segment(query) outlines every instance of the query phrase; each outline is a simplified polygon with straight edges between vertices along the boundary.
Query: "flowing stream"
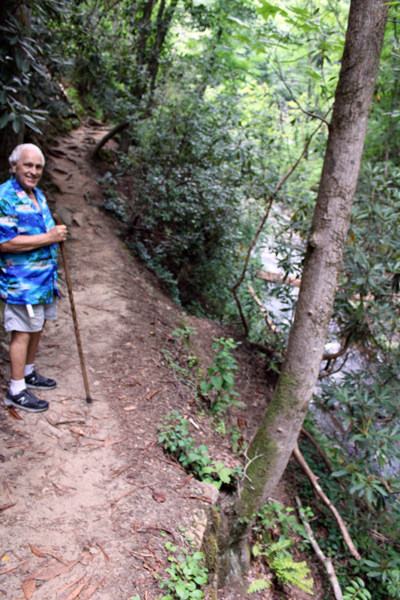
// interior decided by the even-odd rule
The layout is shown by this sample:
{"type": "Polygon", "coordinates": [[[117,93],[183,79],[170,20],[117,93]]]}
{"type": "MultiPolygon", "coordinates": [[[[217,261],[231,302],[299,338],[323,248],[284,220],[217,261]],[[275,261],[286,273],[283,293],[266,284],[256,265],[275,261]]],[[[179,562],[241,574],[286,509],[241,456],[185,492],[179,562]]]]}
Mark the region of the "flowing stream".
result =
{"type": "MultiPolygon", "coordinates": [[[[346,435],[343,425],[335,415],[335,410],[323,410],[313,399],[310,404],[310,409],[319,428],[328,436],[342,446],[346,446],[349,455],[354,454],[354,447],[347,442],[346,435]]],[[[272,295],[266,293],[262,299],[270,318],[278,329],[284,321],[293,321],[294,312],[287,310],[289,304],[272,295]]],[[[341,369],[330,375],[330,380],[339,387],[346,372],[368,371],[366,363],[367,360],[357,348],[352,348],[349,352],[345,363],[341,369]]],[[[277,274],[281,276],[285,275],[283,269],[279,267],[276,255],[270,248],[264,247],[260,255],[264,270],[270,273],[277,274]]],[[[341,342],[338,336],[338,327],[332,320],[325,348],[326,353],[337,353],[341,346],[341,342]]],[[[387,477],[400,475],[400,462],[392,459],[383,470],[383,475],[387,477]]],[[[285,293],[295,302],[299,292],[299,288],[286,285],[285,293]]],[[[321,383],[325,379],[321,379],[316,383],[315,396],[320,397],[322,392],[321,383]]],[[[335,370],[340,368],[343,359],[339,358],[335,366],[335,370]]],[[[321,367],[325,367],[326,363],[324,360],[321,367]]],[[[270,285],[282,285],[282,282],[270,285]]]]}

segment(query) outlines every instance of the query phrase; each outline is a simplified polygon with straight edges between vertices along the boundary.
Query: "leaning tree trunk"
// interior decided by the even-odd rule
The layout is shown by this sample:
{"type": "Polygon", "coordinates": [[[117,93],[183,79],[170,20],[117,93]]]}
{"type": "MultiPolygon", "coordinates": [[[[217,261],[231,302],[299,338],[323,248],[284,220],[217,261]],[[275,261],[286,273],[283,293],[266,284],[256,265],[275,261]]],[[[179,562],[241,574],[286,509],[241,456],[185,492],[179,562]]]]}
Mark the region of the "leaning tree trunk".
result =
{"type": "Polygon", "coordinates": [[[368,120],[383,41],[388,8],[386,0],[351,0],[346,39],[318,195],[307,250],[294,322],[290,335],[285,359],[275,393],[248,451],[249,465],[240,498],[230,510],[228,542],[222,552],[220,579],[225,581],[229,572],[237,575],[247,569],[249,560],[246,539],[254,513],[262,506],[273,492],[285,469],[296,442],[317,381],[325,344],[346,241],[353,199],[355,193],[368,120]]]}

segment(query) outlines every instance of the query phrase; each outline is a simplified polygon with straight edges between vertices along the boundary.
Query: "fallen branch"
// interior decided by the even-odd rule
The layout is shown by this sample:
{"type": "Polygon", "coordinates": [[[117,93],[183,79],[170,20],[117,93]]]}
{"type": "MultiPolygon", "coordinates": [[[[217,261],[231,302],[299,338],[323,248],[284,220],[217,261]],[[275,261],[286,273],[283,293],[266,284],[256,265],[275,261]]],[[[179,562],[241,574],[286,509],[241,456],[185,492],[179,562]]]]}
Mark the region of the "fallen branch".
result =
{"type": "Polygon", "coordinates": [[[318,483],[317,478],[308,465],[301,453],[297,444],[296,444],[293,451],[294,456],[309,479],[313,487],[321,499],[328,507],[330,509],[336,520],[345,542],[352,556],[358,560],[361,560],[361,556],[356,549],[352,541],[346,526],[342,518],[336,508],[322,490],[318,483]]]}
{"type": "Polygon", "coordinates": [[[303,524],[310,542],[316,554],[324,566],[330,580],[336,600],[342,600],[343,598],[342,592],[338,581],[336,575],[331,559],[325,556],[322,551],[315,538],[311,527],[304,514],[300,498],[297,496],[295,497],[299,510],[299,516],[303,524]]]}
{"type": "Polygon", "coordinates": [[[94,158],[105,144],[108,140],[115,136],[118,133],[123,130],[128,126],[128,122],[125,121],[118,124],[113,128],[97,143],[95,147],[91,153],[91,157],[94,158]]]}

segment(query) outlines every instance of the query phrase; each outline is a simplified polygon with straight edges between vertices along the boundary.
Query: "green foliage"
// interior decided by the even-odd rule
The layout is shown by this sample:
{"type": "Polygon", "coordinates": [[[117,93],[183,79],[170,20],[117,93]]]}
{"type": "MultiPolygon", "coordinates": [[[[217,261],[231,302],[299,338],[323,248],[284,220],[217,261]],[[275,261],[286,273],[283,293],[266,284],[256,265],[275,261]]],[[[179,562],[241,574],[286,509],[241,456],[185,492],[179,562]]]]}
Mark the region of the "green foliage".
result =
{"type": "MultiPolygon", "coordinates": [[[[298,522],[293,508],[285,507],[274,501],[268,501],[257,514],[252,531],[257,541],[252,548],[253,557],[264,556],[275,577],[283,584],[296,585],[312,595],[313,580],[309,576],[310,571],[305,562],[295,562],[288,549],[293,543],[292,537],[296,535],[301,537],[304,541],[297,544],[299,548],[303,549],[310,544],[303,524],[298,522]],[[281,532],[278,542],[273,542],[271,538],[271,531],[275,536],[277,531],[281,532]]],[[[257,580],[248,588],[248,593],[258,591],[258,585],[263,585],[264,580],[257,580]]],[[[307,517],[313,516],[311,510],[307,507],[304,511],[307,517]]]]}
{"type": "Polygon", "coordinates": [[[400,431],[398,423],[399,410],[398,399],[400,387],[391,365],[389,369],[382,364],[377,372],[375,368],[373,373],[348,373],[344,375],[340,388],[328,383],[322,386],[322,396],[318,403],[327,410],[334,410],[346,430],[343,446],[331,446],[330,451],[338,467],[332,475],[338,478],[345,478],[349,486],[350,493],[366,500],[373,507],[380,508],[385,506],[389,498],[388,487],[395,491],[400,490],[400,478],[398,473],[394,474],[392,469],[393,461],[400,462],[400,431]]]}
{"type": "MultiPolygon", "coordinates": [[[[318,510],[318,519],[313,521],[314,531],[322,527],[325,533],[318,541],[324,553],[334,559],[337,576],[342,589],[344,589],[359,578],[364,582],[364,586],[374,600],[385,600],[397,598],[400,590],[398,574],[400,569],[400,555],[398,545],[398,536],[400,513],[396,496],[380,497],[384,500],[369,505],[366,492],[359,498],[357,492],[349,493],[351,482],[347,468],[345,476],[332,477],[325,465],[315,454],[315,449],[301,443],[301,450],[309,466],[319,478],[319,483],[334,505],[344,512],[351,537],[356,541],[358,550],[362,557],[360,561],[349,557],[336,523],[328,509],[319,503],[318,510]],[[391,501],[390,507],[387,501],[391,501]]],[[[346,441],[337,440],[333,445],[332,437],[323,435],[318,424],[318,429],[314,429],[309,415],[306,426],[324,449],[337,473],[341,467],[342,446],[346,446],[346,441]],[[337,459],[336,452],[340,450],[337,459]]],[[[303,480],[298,493],[309,502],[313,502],[313,492],[309,483],[303,480]]],[[[360,460],[359,470],[366,468],[360,460]]]]}
{"type": "Polygon", "coordinates": [[[174,95],[144,122],[136,123],[136,145],[131,154],[125,161],[125,168],[134,174],[136,182],[136,199],[131,223],[135,222],[135,228],[130,231],[128,222],[129,242],[133,250],[153,269],[157,265],[168,271],[176,284],[182,304],[194,311],[204,311],[221,317],[229,297],[228,287],[237,264],[236,250],[241,241],[240,200],[244,198],[238,175],[239,165],[233,154],[237,143],[231,136],[227,119],[228,108],[224,110],[194,95],[181,98],[174,95]]]}
{"type": "Polygon", "coordinates": [[[102,178],[98,179],[98,183],[102,186],[105,198],[102,207],[112,213],[116,218],[122,222],[126,222],[128,218],[127,213],[127,203],[125,198],[121,197],[121,193],[119,195],[115,189],[117,185],[117,178],[108,170],[102,178]]]}
{"type": "Polygon", "coordinates": [[[364,581],[359,577],[354,580],[350,582],[350,585],[346,587],[343,596],[343,600],[353,600],[357,598],[360,600],[372,600],[372,597],[370,593],[365,587],[364,581]]]}
{"type": "Polygon", "coordinates": [[[240,455],[243,453],[247,446],[240,429],[236,424],[233,424],[229,430],[231,441],[232,450],[235,454],[240,455]]]}
{"type": "Polygon", "coordinates": [[[207,446],[203,445],[195,447],[194,440],[189,434],[188,427],[188,420],[186,419],[175,410],[165,416],[162,425],[158,426],[159,434],[158,442],[163,446],[164,450],[174,456],[179,462],[188,472],[192,472],[199,480],[213,483],[218,489],[223,484],[232,484],[234,477],[239,475],[237,469],[234,471],[226,467],[220,462],[213,462],[209,456],[207,446]]]}
{"type": "Polygon", "coordinates": [[[234,377],[233,372],[238,369],[236,361],[230,352],[238,346],[232,338],[220,338],[214,340],[212,347],[216,355],[213,360],[213,364],[207,369],[208,379],[204,379],[199,385],[202,396],[209,398],[211,403],[210,410],[211,413],[221,413],[231,404],[239,406],[242,405],[233,398],[240,395],[234,391],[234,377]]]}
{"type": "MultiPolygon", "coordinates": [[[[299,548],[303,549],[309,545],[309,541],[304,526],[296,517],[294,509],[290,507],[285,507],[274,501],[269,501],[263,506],[257,514],[257,518],[252,530],[257,536],[261,544],[269,542],[269,532],[278,528],[281,531],[284,538],[288,539],[297,534],[303,540],[298,543],[299,548]]],[[[312,510],[308,507],[303,509],[307,519],[313,516],[312,510]]]]}
{"type": "Polygon", "coordinates": [[[203,598],[203,594],[199,588],[207,582],[207,569],[203,566],[204,556],[201,552],[196,552],[191,556],[186,549],[183,549],[183,554],[173,555],[179,550],[168,541],[165,545],[167,551],[173,553],[168,556],[171,566],[165,570],[171,575],[169,580],[164,579],[160,585],[167,588],[169,592],[166,596],[163,596],[162,600],[173,600],[176,598],[184,600],[195,600],[203,598]]]}
{"type": "Polygon", "coordinates": [[[259,579],[255,581],[248,587],[247,592],[248,594],[258,592],[270,587],[271,583],[269,580],[263,579],[259,579]]]}
{"type": "Polygon", "coordinates": [[[67,117],[69,112],[68,104],[57,81],[52,80],[49,69],[57,61],[58,55],[56,48],[48,60],[45,52],[46,44],[42,34],[47,22],[51,18],[57,20],[63,17],[64,8],[58,0],[40,0],[31,5],[21,5],[6,1],[0,9],[0,37],[1,41],[0,60],[0,81],[1,85],[0,102],[0,129],[4,129],[7,125],[11,126],[16,135],[26,127],[36,133],[40,133],[46,118],[50,116],[67,117]],[[41,38],[38,44],[37,36],[41,38]]]}
{"type": "MultiPolygon", "coordinates": [[[[309,577],[310,570],[305,561],[299,562],[295,562],[292,556],[286,549],[292,545],[292,540],[282,537],[279,541],[271,544],[262,552],[257,544],[253,549],[253,555],[257,556],[261,555],[266,557],[269,565],[274,574],[283,585],[295,585],[313,596],[313,579],[309,577]]],[[[266,580],[260,580],[263,582],[266,580]]]]}

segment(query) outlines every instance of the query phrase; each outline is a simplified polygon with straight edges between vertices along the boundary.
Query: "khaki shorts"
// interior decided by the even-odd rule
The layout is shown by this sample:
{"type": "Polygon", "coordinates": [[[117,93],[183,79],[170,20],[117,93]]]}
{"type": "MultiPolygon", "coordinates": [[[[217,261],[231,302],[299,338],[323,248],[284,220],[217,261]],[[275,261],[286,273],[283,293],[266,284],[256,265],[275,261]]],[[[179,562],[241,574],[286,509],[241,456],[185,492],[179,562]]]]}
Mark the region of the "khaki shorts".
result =
{"type": "Polygon", "coordinates": [[[33,305],[32,308],[34,313],[34,317],[29,317],[26,305],[7,304],[5,305],[4,314],[4,326],[6,331],[37,332],[41,331],[43,328],[45,320],[55,320],[57,317],[57,303],[55,297],[51,303],[33,305]]]}

